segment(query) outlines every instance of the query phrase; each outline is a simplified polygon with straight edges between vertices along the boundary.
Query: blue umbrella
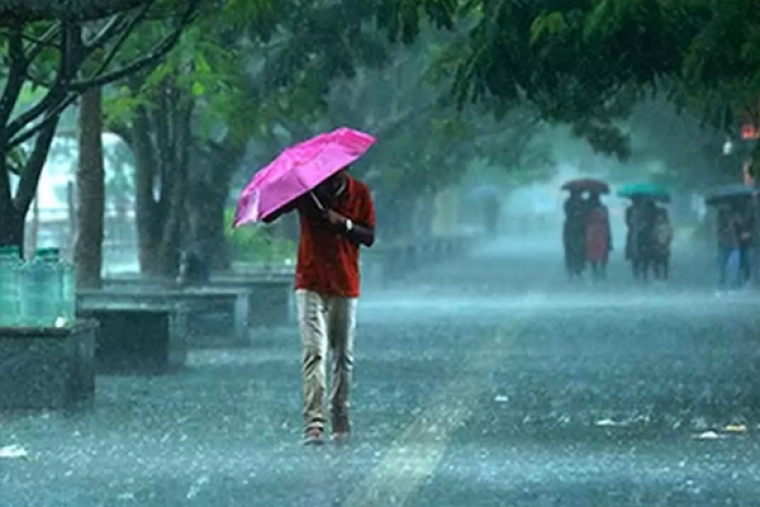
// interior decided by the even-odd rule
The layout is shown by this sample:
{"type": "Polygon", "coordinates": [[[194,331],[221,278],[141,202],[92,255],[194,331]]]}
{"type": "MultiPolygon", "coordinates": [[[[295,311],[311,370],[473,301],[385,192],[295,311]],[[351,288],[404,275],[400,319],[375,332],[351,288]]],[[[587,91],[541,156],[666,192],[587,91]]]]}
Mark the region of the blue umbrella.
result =
{"type": "Polygon", "coordinates": [[[664,187],[660,185],[651,183],[636,183],[623,185],[618,192],[618,196],[630,198],[637,197],[649,198],[657,201],[666,202],[670,201],[670,196],[668,190],[664,187]]]}

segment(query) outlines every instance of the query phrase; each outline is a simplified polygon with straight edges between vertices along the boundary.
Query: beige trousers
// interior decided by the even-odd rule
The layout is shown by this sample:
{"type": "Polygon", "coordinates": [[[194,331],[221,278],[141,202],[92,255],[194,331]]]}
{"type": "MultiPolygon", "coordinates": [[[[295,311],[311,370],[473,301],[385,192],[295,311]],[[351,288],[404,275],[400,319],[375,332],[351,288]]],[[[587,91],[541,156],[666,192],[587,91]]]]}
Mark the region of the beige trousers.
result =
{"type": "Polygon", "coordinates": [[[303,348],[303,361],[302,366],[304,405],[304,417],[306,428],[323,427],[325,422],[324,409],[324,399],[327,388],[327,371],[326,363],[328,348],[332,354],[333,378],[331,397],[331,409],[333,418],[348,417],[350,384],[353,365],[353,348],[356,326],[357,298],[326,297],[308,290],[296,290],[296,298],[298,313],[298,322],[303,348]]]}

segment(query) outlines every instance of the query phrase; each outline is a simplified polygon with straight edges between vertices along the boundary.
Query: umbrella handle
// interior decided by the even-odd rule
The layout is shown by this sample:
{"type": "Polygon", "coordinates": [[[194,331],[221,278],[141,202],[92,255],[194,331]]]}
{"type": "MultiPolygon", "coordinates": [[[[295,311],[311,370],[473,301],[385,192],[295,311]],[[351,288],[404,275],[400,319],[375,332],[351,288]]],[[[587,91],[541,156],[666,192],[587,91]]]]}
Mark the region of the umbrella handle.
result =
{"type": "Polygon", "coordinates": [[[326,210],[324,206],[314,193],[313,191],[310,191],[309,194],[317,207],[321,212],[325,212],[326,210]]]}

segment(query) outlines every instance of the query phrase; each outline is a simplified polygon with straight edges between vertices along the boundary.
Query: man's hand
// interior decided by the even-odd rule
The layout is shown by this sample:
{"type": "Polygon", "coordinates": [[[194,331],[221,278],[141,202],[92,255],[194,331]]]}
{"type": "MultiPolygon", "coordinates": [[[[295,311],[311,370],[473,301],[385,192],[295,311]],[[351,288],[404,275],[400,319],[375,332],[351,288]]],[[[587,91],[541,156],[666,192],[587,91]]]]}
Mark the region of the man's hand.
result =
{"type": "Polygon", "coordinates": [[[340,225],[345,226],[347,219],[346,217],[338,213],[331,209],[327,209],[325,213],[325,218],[331,225],[336,226],[340,225]]]}
{"type": "Polygon", "coordinates": [[[344,216],[328,208],[324,213],[325,220],[340,233],[345,235],[348,239],[357,244],[362,244],[368,247],[372,246],[374,242],[374,229],[365,227],[364,225],[354,223],[344,216]]]}

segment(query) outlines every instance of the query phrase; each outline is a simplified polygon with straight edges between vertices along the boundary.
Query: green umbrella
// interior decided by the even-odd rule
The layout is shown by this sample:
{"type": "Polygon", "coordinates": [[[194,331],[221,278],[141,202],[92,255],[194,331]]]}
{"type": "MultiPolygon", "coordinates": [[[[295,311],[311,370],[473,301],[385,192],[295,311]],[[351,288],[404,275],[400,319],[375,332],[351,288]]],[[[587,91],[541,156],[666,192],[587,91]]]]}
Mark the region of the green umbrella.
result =
{"type": "Polygon", "coordinates": [[[665,202],[669,201],[670,195],[667,189],[661,185],[650,183],[637,183],[633,184],[628,184],[621,187],[618,192],[619,196],[628,198],[637,197],[643,197],[665,202]]]}

